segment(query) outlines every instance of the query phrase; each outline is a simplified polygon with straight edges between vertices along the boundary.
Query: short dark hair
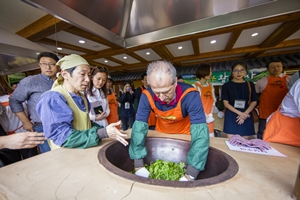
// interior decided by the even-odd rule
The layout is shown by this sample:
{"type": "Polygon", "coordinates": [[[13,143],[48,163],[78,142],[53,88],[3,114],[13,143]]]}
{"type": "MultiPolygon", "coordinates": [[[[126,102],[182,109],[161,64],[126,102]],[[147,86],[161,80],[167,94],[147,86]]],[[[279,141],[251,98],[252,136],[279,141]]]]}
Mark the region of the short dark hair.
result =
{"type": "Polygon", "coordinates": [[[57,63],[59,59],[58,56],[53,53],[49,52],[41,52],[37,57],[39,63],[41,61],[39,60],[43,57],[48,57],[54,59],[57,63]]]}
{"type": "Polygon", "coordinates": [[[281,62],[279,63],[283,64],[282,61],[278,60],[272,60],[268,62],[266,66],[267,69],[269,69],[269,64],[275,62],[281,62]]]}
{"type": "Polygon", "coordinates": [[[204,77],[210,75],[210,73],[211,65],[204,63],[199,65],[198,66],[196,70],[196,73],[195,74],[197,78],[201,79],[202,78],[206,78],[204,77]]]}
{"type": "Polygon", "coordinates": [[[143,80],[146,75],[147,77],[147,73],[143,73],[141,77],[141,80],[143,80]]]}
{"type": "Polygon", "coordinates": [[[128,84],[131,86],[132,90],[134,90],[134,83],[130,80],[128,80],[124,82],[124,87],[127,83],[128,84]]]}

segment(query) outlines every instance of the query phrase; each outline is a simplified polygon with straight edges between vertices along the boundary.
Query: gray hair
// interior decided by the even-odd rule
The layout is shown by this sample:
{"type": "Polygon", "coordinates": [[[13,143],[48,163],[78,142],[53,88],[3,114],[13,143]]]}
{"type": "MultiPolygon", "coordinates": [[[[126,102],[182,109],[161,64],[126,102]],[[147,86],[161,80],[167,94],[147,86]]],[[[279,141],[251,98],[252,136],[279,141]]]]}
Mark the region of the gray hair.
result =
{"type": "MultiPolygon", "coordinates": [[[[160,61],[155,61],[149,64],[147,70],[147,82],[150,83],[150,75],[153,73],[161,75],[162,74],[166,74],[170,75],[171,83],[172,84],[174,84],[175,83],[177,79],[176,74],[176,70],[172,63],[168,61],[164,60],[158,60],[160,61]]],[[[159,76],[159,80],[162,80],[163,77],[159,76]]]]}

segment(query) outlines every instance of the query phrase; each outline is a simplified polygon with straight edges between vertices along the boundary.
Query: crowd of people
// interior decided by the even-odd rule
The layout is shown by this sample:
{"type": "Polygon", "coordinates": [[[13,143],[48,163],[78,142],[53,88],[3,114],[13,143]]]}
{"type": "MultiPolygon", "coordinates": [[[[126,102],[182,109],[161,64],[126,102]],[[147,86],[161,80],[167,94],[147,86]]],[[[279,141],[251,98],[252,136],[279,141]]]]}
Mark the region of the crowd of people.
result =
{"type": "MultiPolygon", "coordinates": [[[[141,76],[142,86],[135,88],[132,81],[126,81],[118,94],[112,89],[113,81],[107,69],[99,66],[93,67],[81,56],[72,54],[59,59],[54,53],[44,52],[38,55],[38,62],[41,70],[40,74],[23,78],[14,89],[1,76],[0,98],[3,114],[0,109],[1,126],[0,149],[0,166],[2,166],[58,148],[86,148],[99,145],[103,138],[111,138],[118,141],[124,145],[128,145],[126,137],[122,132],[131,127],[132,131],[129,149],[130,158],[134,160],[134,166],[138,175],[146,176],[143,159],[148,155],[145,143],[149,129],[168,134],[191,134],[191,145],[187,157],[187,172],[181,180],[186,181],[194,180],[204,168],[207,160],[209,143],[209,137],[214,137],[214,119],[213,114],[216,109],[216,98],[214,88],[210,82],[212,75],[212,67],[208,64],[199,64],[195,74],[198,80],[192,85],[185,83],[183,78],[177,74],[175,67],[169,61],[154,61],[148,65],[147,72],[141,76]]],[[[299,90],[300,84],[298,71],[292,78],[283,74],[283,67],[281,61],[273,60],[266,65],[269,75],[261,79],[255,84],[245,80],[248,70],[246,63],[242,62],[237,62],[232,66],[229,81],[222,86],[221,98],[224,105],[224,132],[229,139],[236,134],[248,139],[256,134],[258,138],[270,142],[276,142],[300,147],[300,101],[299,90]],[[259,119],[258,132],[255,133],[252,111],[256,108],[259,112],[259,119]]]]}

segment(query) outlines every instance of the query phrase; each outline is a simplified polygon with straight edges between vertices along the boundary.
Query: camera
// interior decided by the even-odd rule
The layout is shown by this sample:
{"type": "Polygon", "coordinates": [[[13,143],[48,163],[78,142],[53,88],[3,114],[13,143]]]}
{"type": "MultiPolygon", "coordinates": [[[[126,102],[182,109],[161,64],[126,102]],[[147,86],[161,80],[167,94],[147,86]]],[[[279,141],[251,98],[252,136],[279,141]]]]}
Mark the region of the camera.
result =
{"type": "Polygon", "coordinates": [[[127,90],[125,91],[130,92],[131,88],[130,89],[129,87],[125,89],[127,90]]]}

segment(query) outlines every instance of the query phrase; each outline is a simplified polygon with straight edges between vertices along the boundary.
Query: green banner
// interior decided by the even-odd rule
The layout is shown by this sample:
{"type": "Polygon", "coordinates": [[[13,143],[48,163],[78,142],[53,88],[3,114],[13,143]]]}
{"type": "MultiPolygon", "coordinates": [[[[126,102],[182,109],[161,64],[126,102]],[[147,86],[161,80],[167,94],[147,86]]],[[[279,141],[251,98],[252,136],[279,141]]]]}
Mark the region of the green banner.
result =
{"type": "MultiPolygon", "coordinates": [[[[231,71],[229,70],[225,71],[212,72],[212,77],[210,81],[213,85],[223,85],[224,83],[229,81],[229,78],[231,74],[231,71]]],[[[246,81],[250,81],[255,82],[263,77],[264,77],[268,75],[268,71],[264,68],[260,69],[254,69],[248,70],[248,72],[245,78],[246,81]]],[[[194,76],[196,75],[190,74],[182,75],[183,79],[184,77],[184,82],[189,83],[187,84],[192,84],[199,79],[194,76]]]]}
{"type": "Polygon", "coordinates": [[[16,74],[12,74],[8,75],[8,82],[11,86],[11,84],[21,82],[19,81],[26,77],[26,74],[24,73],[14,73],[16,74]]]}

